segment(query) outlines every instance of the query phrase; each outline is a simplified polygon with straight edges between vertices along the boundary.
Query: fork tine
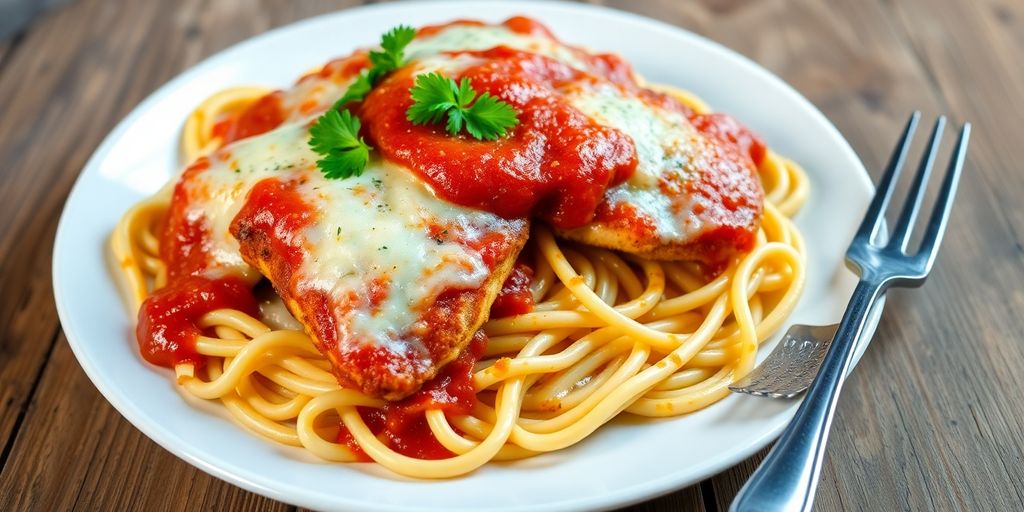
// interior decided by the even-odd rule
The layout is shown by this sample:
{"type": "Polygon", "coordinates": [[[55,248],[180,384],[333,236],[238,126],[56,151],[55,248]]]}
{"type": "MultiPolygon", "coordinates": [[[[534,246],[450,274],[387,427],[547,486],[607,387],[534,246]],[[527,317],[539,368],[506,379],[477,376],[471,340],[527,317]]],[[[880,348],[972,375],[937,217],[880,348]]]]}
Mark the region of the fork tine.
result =
{"type": "Polygon", "coordinates": [[[871,244],[884,217],[884,212],[892,195],[894,184],[905,161],[911,140],[920,116],[919,112],[915,111],[910,117],[902,135],[890,158],[887,168],[880,180],[873,199],[854,238],[855,244],[860,240],[871,244]]]}
{"type": "Polygon", "coordinates": [[[954,154],[951,159],[934,208],[931,214],[917,257],[925,259],[923,273],[927,274],[933,266],[949,217],[965,159],[971,130],[971,123],[965,123],[961,128],[954,154]]]}
{"type": "Polygon", "coordinates": [[[890,237],[889,247],[898,247],[900,251],[905,251],[927,187],[929,177],[940,145],[945,124],[945,116],[940,116],[936,121],[929,142],[928,150],[925,156],[921,159],[918,170],[914,177],[907,199],[890,237]]]}

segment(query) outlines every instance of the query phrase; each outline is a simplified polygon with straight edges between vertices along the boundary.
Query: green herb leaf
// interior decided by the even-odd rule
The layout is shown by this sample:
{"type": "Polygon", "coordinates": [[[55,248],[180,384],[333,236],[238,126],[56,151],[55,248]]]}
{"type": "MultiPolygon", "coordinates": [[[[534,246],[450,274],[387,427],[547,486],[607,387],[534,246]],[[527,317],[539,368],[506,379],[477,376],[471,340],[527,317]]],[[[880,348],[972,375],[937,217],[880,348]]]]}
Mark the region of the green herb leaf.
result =
{"type": "Polygon", "coordinates": [[[456,97],[457,91],[453,81],[437,73],[420,74],[416,79],[415,86],[409,91],[414,102],[407,112],[407,118],[415,124],[437,124],[441,122],[448,110],[459,107],[456,97]]]}
{"type": "Polygon", "coordinates": [[[361,124],[359,119],[343,108],[350,103],[362,101],[385,75],[405,65],[404,48],[415,38],[416,30],[410,26],[399,25],[383,35],[380,44],[382,51],[373,50],[369,52],[371,67],[362,70],[343,95],[310,128],[311,139],[309,143],[312,149],[323,157],[316,163],[328,179],[341,179],[361,175],[368,160],[370,148],[358,134],[361,124]]]}
{"type": "Polygon", "coordinates": [[[493,140],[506,135],[508,129],[518,124],[515,110],[510,104],[498,99],[486,92],[473,103],[466,116],[466,130],[474,137],[478,139],[493,140]]]}
{"type": "Polygon", "coordinates": [[[323,157],[316,162],[327,179],[341,179],[361,175],[366,166],[371,149],[359,134],[361,124],[359,119],[346,110],[340,112],[332,109],[326,112],[310,129],[311,138],[309,143],[312,149],[323,157]]]}
{"type": "Polygon", "coordinates": [[[372,90],[373,85],[373,79],[369,69],[363,69],[355,80],[348,88],[343,96],[332,105],[331,110],[339,110],[349,103],[356,101],[362,101],[368,93],[372,90]]]}
{"type": "Polygon", "coordinates": [[[428,73],[417,76],[414,86],[409,92],[414,102],[407,111],[407,119],[417,125],[428,124],[438,124],[447,116],[445,128],[449,134],[455,136],[465,128],[470,135],[479,140],[495,140],[506,135],[508,130],[519,123],[513,106],[485,92],[478,96],[468,79],[464,78],[458,83],[438,73],[428,73]]]}
{"type": "Polygon", "coordinates": [[[381,45],[382,51],[369,51],[369,58],[375,69],[381,69],[381,75],[394,70],[404,65],[404,48],[412,41],[416,34],[416,30],[409,26],[401,25],[393,28],[382,36],[381,45]]]}

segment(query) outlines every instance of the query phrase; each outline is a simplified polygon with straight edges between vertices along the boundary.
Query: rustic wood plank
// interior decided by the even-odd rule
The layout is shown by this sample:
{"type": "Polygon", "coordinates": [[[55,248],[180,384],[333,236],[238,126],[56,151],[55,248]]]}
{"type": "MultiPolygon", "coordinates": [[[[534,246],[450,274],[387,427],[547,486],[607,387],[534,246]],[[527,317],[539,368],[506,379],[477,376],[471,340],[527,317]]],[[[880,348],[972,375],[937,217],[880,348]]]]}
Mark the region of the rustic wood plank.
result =
{"type": "Polygon", "coordinates": [[[0,510],[254,510],[281,511],[289,509],[286,505],[249,493],[216,479],[177,459],[144,436],[120,416],[98,393],[79,366],[62,335],[45,370],[42,383],[33,400],[0,484],[0,510]]]}
{"type": "MultiPolygon", "coordinates": [[[[1019,509],[1021,448],[1019,418],[1010,412],[1021,410],[1019,374],[1009,374],[1024,361],[1014,335],[1022,328],[1006,313],[1019,302],[1020,203],[1013,197],[1024,183],[1013,170],[1021,155],[1012,122],[1024,112],[1003,108],[1004,101],[1016,110],[1023,88],[1012,56],[1021,54],[1021,4],[992,1],[987,11],[962,3],[952,10],[930,3],[853,4],[798,2],[707,2],[707,6],[673,8],[667,1],[651,7],[669,21],[692,28],[741,51],[782,76],[819,106],[841,128],[873,173],[885,159],[894,135],[905,113],[920,107],[928,114],[951,109],[962,118],[981,120],[981,130],[999,132],[991,150],[975,141],[970,172],[983,172],[985,179],[965,182],[940,267],[923,293],[895,292],[875,345],[851,381],[841,405],[818,498],[821,509],[964,508],[1019,509]],[[989,291],[978,285],[976,273],[943,272],[943,268],[992,269],[989,291]],[[910,46],[902,32],[912,26],[918,29],[917,49],[910,46]],[[893,5],[902,9],[901,25],[893,23],[893,5]],[[986,414],[974,429],[976,410],[986,414]],[[978,91],[978,76],[989,90],[978,91]]],[[[713,479],[719,507],[726,507],[763,454],[713,479]]]]}
{"type": "Polygon", "coordinates": [[[964,249],[947,255],[950,265],[977,270],[962,276],[947,274],[953,292],[936,297],[947,310],[958,313],[952,318],[963,337],[946,337],[939,350],[927,353],[927,361],[934,365],[926,375],[957,375],[948,386],[937,387],[925,422],[947,426],[940,437],[942,467],[935,470],[953,479],[958,498],[971,505],[982,495],[992,509],[1024,509],[1024,423],[1019,412],[1024,409],[1024,379],[1019,370],[1024,361],[1024,344],[1019,343],[1022,327],[1019,313],[1024,304],[1021,254],[1024,241],[1024,207],[1017,196],[1024,186],[1020,165],[1024,155],[1019,136],[1019,120],[1024,114],[1024,70],[1019,66],[1024,44],[1020,28],[1024,15],[1022,3],[991,0],[968,5],[955,2],[943,9],[929,9],[924,1],[885,4],[903,29],[954,117],[974,121],[975,128],[968,179],[980,189],[962,222],[964,249]],[[990,215],[982,216],[974,201],[990,204],[990,215]],[[956,352],[947,352],[948,345],[957,344],[956,352]]]}
{"type": "MultiPolygon", "coordinates": [[[[658,7],[665,19],[694,29],[754,59],[786,80],[812,101],[834,121],[874,173],[884,162],[894,136],[897,128],[911,109],[937,103],[916,61],[900,40],[879,30],[884,13],[869,6],[826,4],[822,2],[788,1],[747,3],[709,2],[701,9],[679,7],[673,11],[666,2],[658,7]]],[[[850,427],[851,402],[867,403],[858,396],[857,386],[869,388],[880,376],[874,361],[878,355],[873,348],[855,374],[844,397],[833,433],[831,453],[819,487],[816,506],[823,510],[856,509],[890,509],[897,506],[896,499],[907,487],[923,488],[920,482],[912,478],[908,480],[890,467],[880,475],[872,475],[875,465],[869,464],[853,468],[854,477],[841,461],[837,469],[836,459],[857,451],[837,446],[854,431],[859,444],[867,443],[889,423],[882,421],[850,427]],[[868,488],[879,497],[865,501],[862,492],[853,492],[837,484],[838,480],[852,480],[858,489],[868,488]]],[[[718,508],[724,510],[767,452],[763,450],[759,455],[712,479],[718,508]]]]}
{"type": "Polygon", "coordinates": [[[1018,368],[1024,361],[1024,352],[1018,341],[1021,328],[1018,312],[1021,305],[1020,208],[1006,194],[1024,187],[1024,181],[1014,167],[1024,153],[1008,136],[1020,115],[1019,98],[1023,89],[1019,67],[1000,65],[1000,60],[1021,52],[1000,43],[998,30],[978,21],[984,10],[952,2],[939,8],[920,2],[897,17],[904,4],[882,2],[891,31],[919,39],[914,54],[923,58],[923,76],[941,93],[930,107],[978,123],[967,172],[938,271],[921,292],[895,293],[883,326],[878,378],[861,382],[865,400],[851,416],[856,423],[873,414],[879,424],[869,434],[877,440],[865,446],[863,438],[840,437],[839,452],[857,454],[846,461],[833,460],[844,476],[855,466],[865,468],[858,478],[837,481],[849,494],[864,498],[863,503],[879,503],[876,490],[866,483],[877,460],[888,460],[887,476],[905,485],[900,502],[913,508],[1010,510],[1021,508],[1021,425],[1016,413],[1024,407],[1018,368]],[[983,77],[991,89],[978,92],[975,77],[983,77]],[[945,53],[945,69],[934,59],[945,53]]]}
{"type": "MultiPolygon", "coordinates": [[[[158,506],[191,510],[195,505],[210,510],[253,508],[277,510],[288,507],[227,484],[196,470],[158,447],[126,422],[94,391],[62,340],[46,368],[30,408],[23,401],[30,387],[8,402],[26,418],[9,456],[0,485],[0,509],[149,509],[158,506]]],[[[65,36],[69,24],[89,28],[72,33],[72,40],[64,39],[65,53],[37,71],[52,81],[34,89],[36,101],[22,104],[0,129],[0,134],[13,132],[18,117],[33,119],[47,115],[47,94],[62,86],[63,103],[77,104],[86,93],[90,104],[110,114],[92,122],[105,124],[90,130],[95,140],[78,142],[82,149],[94,147],[115,122],[162,81],[208,54],[270,27],[359,2],[276,4],[265,10],[251,10],[239,5],[215,4],[213,10],[201,10],[199,2],[187,2],[173,9],[151,4],[123,10],[83,2],[43,21],[30,36],[27,47],[38,52],[53,46],[56,37],[65,36]],[[80,71],[76,58],[94,58],[97,44],[109,52],[108,61],[93,63],[105,67],[116,61],[119,66],[109,70],[103,83],[89,82],[78,88],[68,84],[80,71]],[[133,26],[119,38],[109,39],[102,26],[133,26]],[[121,95],[96,98],[99,91],[121,90],[121,95]],[[144,33],[149,50],[145,53],[136,50],[144,33]]],[[[76,159],[65,167],[49,167],[51,175],[61,174],[61,194],[51,194],[50,215],[26,229],[43,233],[45,257],[34,259],[47,269],[33,269],[27,276],[48,276],[49,245],[63,196],[89,151],[79,151],[76,159]]],[[[695,487],[639,506],[637,510],[702,510],[699,489],[695,487]]],[[[27,78],[0,80],[0,92],[22,99],[33,92],[27,78]]],[[[44,358],[37,353],[9,360],[10,368],[40,370],[44,358]]],[[[25,181],[18,181],[5,191],[34,192],[25,181]]],[[[23,335],[10,337],[18,348],[26,346],[23,335]]],[[[12,73],[20,73],[33,62],[19,62],[12,73]]],[[[38,381],[18,374],[13,380],[20,383],[38,381]]],[[[74,151],[78,146],[53,144],[59,149],[74,151]]],[[[1,228],[23,225],[18,217],[1,228]]],[[[4,261],[23,268],[23,261],[4,261]]],[[[48,282],[37,287],[49,293],[48,282]]],[[[24,136],[24,145],[34,137],[24,136]]],[[[49,114],[55,123],[59,116],[49,114]]],[[[67,129],[81,128],[73,123],[67,129]]]]}
{"type": "Polygon", "coordinates": [[[186,64],[174,54],[181,45],[172,39],[157,47],[144,44],[147,36],[160,33],[150,25],[163,16],[158,3],[133,3],[121,7],[103,2],[81,2],[42,17],[3,61],[0,76],[0,156],[6,164],[0,169],[0,204],[4,204],[4,214],[0,220],[0,287],[7,291],[0,303],[0,440],[4,463],[27,403],[53,342],[58,326],[49,279],[52,244],[57,220],[67,192],[89,154],[118,120],[147,93],[186,64]],[[132,57],[146,51],[148,64],[138,65],[132,57]],[[111,25],[128,29],[110,31],[111,25]]]}
{"type": "Polygon", "coordinates": [[[173,458],[122,420],[93,389],[68,353],[52,359],[54,371],[41,372],[57,328],[49,280],[50,253],[57,216],[75,176],[102,136],[146,94],[193,62],[181,49],[187,34],[175,24],[190,13],[199,16],[199,1],[179,4],[179,13],[167,12],[172,4],[154,2],[119,5],[103,2],[81,2],[42,17],[15,52],[6,56],[0,76],[0,97],[17,99],[0,102],[0,157],[6,163],[0,171],[0,198],[6,209],[0,224],[0,284],[6,292],[0,306],[0,440],[3,446],[0,509],[65,509],[82,502],[87,510],[122,507],[161,508],[171,502],[183,509],[195,504],[213,510],[268,504],[279,510],[283,506],[252,495],[200,472],[173,458]],[[162,474],[191,484],[182,488],[186,494],[169,497],[158,481],[162,474]],[[67,454],[95,449],[100,442],[98,455],[71,458],[80,464],[69,464],[67,454]],[[27,411],[29,395],[41,381],[34,404],[47,410],[27,411]],[[65,399],[68,384],[90,393],[65,399]],[[67,409],[81,408],[65,417],[59,403],[67,409]],[[48,430],[60,440],[39,437],[48,430]],[[77,372],[79,383],[67,381],[72,372],[77,372]]]}
{"type": "Polygon", "coordinates": [[[0,155],[5,164],[0,170],[0,204],[4,204],[4,214],[0,220],[0,287],[6,291],[0,303],[0,446],[4,447],[0,459],[2,465],[10,449],[14,431],[22,420],[27,401],[38,380],[41,366],[52,346],[57,329],[57,322],[49,280],[52,243],[57,217],[72,180],[88,154],[108,128],[97,129],[95,122],[112,116],[109,102],[96,101],[97,88],[104,85],[103,73],[94,73],[90,66],[102,61],[76,59],[74,44],[83,42],[87,29],[68,16],[57,12],[47,30],[45,24],[32,24],[37,29],[19,38],[0,64],[0,155]],[[99,108],[100,112],[67,108],[71,101],[99,108]]]}
{"type": "MultiPolygon", "coordinates": [[[[1016,509],[1021,507],[1020,415],[1021,407],[1019,366],[1024,360],[1018,339],[1021,327],[1009,311],[1019,311],[1021,206],[1014,196],[1023,184],[1016,168],[1023,156],[1014,135],[1022,87],[1019,68],[1010,62],[1021,54],[1020,3],[991,2],[989,11],[958,2],[953,10],[932,2],[861,4],[802,2],[714,3],[708,9],[716,8],[713,26],[701,25],[710,16],[690,11],[679,17],[710,36],[758,60],[797,87],[837,123],[874,173],[885,158],[904,113],[919,107],[928,115],[947,110],[980,123],[969,169],[981,177],[965,180],[938,271],[922,292],[894,292],[877,340],[850,382],[841,405],[818,498],[821,509],[1016,509]],[[904,31],[915,34],[916,48],[908,45],[904,31]],[[945,269],[972,268],[963,274],[945,269]],[[990,142],[988,131],[998,132],[990,142]]],[[[719,507],[726,506],[760,459],[756,458],[714,479],[719,507]]]]}
{"type": "MultiPolygon", "coordinates": [[[[1024,46],[1022,5],[1006,0],[987,0],[978,8],[882,2],[835,4],[808,0],[708,1],[688,5],[662,1],[607,3],[677,24],[709,36],[761,62],[807,95],[839,126],[872,171],[879,168],[906,113],[917,106],[930,114],[944,110],[982,122],[969,169],[939,270],[922,292],[894,293],[876,342],[847,386],[833,435],[817,503],[820,509],[1017,509],[1024,507],[1021,426],[1020,366],[1024,344],[1014,343],[1024,328],[1016,317],[1022,303],[1021,234],[1024,211],[1014,197],[1024,183],[1015,169],[1022,157],[1013,121],[1021,118],[1024,78],[1012,59],[1024,46]],[[947,271],[943,268],[988,269],[988,273],[947,271]]],[[[10,210],[0,222],[0,289],[17,290],[0,304],[0,443],[10,450],[0,481],[0,509],[264,508],[287,508],[209,477],[163,451],[120,418],[91,387],[62,341],[42,372],[56,327],[48,276],[53,226],[71,180],[102,136],[153,88],[204,56],[251,35],[292,20],[361,2],[272,2],[258,8],[230,2],[127,2],[120,4],[83,0],[40,19],[22,42],[32,53],[0,51],[0,155],[7,164],[0,171],[0,203],[10,210]],[[167,489],[158,484],[168,481],[189,483],[167,489]],[[27,396],[39,386],[30,407],[27,396]]],[[[755,458],[715,478],[704,493],[698,486],[634,508],[638,510],[702,509],[705,502],[724,510],[760,458],[755,458]]]]}

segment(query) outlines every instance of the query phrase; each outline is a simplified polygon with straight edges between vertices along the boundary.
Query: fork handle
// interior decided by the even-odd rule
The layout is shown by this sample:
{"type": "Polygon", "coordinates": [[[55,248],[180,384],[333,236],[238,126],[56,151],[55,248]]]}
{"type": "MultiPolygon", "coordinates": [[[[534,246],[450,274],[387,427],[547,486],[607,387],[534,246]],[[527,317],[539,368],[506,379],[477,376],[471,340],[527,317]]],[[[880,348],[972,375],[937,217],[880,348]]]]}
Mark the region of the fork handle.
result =
{"type": "Polygon", "coordinates": [[[853,358],[854,350],[863,335],[867,319],[873,304],[886,288],[884,280],[862,279],[855,289],[843,318],[817,376],[809,388],[795,416],[768,455],[737,495],[730,508],[734,512],[765,511],[810,511],[814,501],[814,496],[823,460],[829,429],[836,407],[840,391],[853,358]]]}

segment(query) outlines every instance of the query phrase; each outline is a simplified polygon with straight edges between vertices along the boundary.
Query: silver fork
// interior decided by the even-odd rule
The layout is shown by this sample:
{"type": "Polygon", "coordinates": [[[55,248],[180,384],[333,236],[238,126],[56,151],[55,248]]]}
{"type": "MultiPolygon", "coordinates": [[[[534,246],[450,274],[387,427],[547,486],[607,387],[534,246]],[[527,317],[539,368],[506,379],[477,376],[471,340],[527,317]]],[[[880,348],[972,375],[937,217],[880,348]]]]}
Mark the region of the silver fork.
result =
{"type": "Polygon", "coordinates": [[[793,398],[807,389],[813,381],[840,324],[833,324],[820,326],[793,324],[768,357],[744,378],[729,386],[731,391],[773,398],[793,398]]]}
{"type": "Polygon", "coordinates": [[[910,235],[916,220],[941,139],[945,120],[942,116],[936,121],[927,150],[913,179],[908,199],[901,211],[891,235],[885,243],[875,241],[898,176],[903,166],[919,117],[916,111],[910,118],[863,220],[847,252],[847,264],[860,278],[828,352],[797,413],[766,458],[740,491],[729,510],[737,512],[810,510],[822,464],[829,429],[844,380],[873,304],[891,286],[916,287],[922,284],[933,266],[948,220],[967,149],[970,127],[969,122],[963,125],[919,249],[911,255],[907,250],[910,235]]]}

